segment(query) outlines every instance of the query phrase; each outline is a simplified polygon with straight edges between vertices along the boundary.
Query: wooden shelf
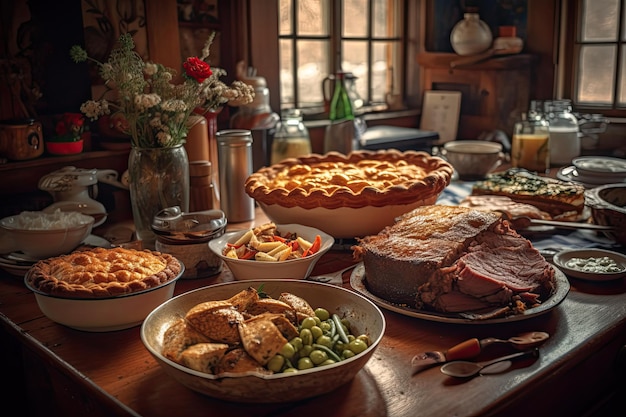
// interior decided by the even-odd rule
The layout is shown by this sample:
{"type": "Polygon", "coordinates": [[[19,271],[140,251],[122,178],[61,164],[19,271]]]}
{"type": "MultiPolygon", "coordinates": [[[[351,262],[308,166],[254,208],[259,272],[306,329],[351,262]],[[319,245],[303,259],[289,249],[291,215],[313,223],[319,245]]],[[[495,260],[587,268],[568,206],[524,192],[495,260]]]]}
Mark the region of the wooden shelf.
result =
{"type": "Polygon", "coordinates": [[[122,174],[127,168],[129,150],[107,150],[86,152],[78,154],[63,156],[43,156],[35,159],[23,161],[11,161],[5,164],[0,164],[0,173],[6,179],[0,183],[0,196],[7,196],[30,193],[38,190],[38,181],[42,176],[66,166],[74,166],[86,169],[113,169],[122,174]]]}

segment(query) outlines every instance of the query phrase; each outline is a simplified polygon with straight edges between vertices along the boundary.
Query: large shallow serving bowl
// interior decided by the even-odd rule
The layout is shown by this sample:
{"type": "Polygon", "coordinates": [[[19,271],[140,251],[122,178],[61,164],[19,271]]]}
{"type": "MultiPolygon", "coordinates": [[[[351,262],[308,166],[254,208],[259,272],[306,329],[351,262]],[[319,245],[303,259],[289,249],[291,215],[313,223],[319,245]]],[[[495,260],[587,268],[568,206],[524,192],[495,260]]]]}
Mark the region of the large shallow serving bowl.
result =
{"type": "Polygon", "coordinates": [[[51,213],[39,211],[23,212],[18,215],[6,217],[0,220],[0,226],[2,232],[11,243],[14,250],[20,251],[31,258],[41,259],[68,253],[76,248],[90,235],[94,222],[93,217],[76,212],[63,212],[59,211],[51,213]]]}
{"type": "Polygon", "coordinates": [[[452,166],[441,158],[432,156],[426,152],[385,150],[379,151],[354,151],[347,155],[331,152],[325,155],[312,155],[284,160],[278,164],[262,168],[248,178],[245,185],[246,191],[259,205],[270,219],[277,223],[298,223],[317,228],[337,238],[353,238],[375,234],[392,223],[396,217],[420,206],[434,204],[440,194],[450,182],[454,171],[452,166]]]}
{"type": "Polygon", "coordinates": [[[277,230],[282,233],[294,233],[310,242],[314,240],[316,236],[320,235],[322,244],[320,250],[313,255],[298,259],[274,262],[263,262],[252,260],[234,259],[223,255],[223,250],[228,243],[234,243],[248,231],[244,230],[226,233],[220,237],[209,241],[209,248],[224,261],[237,280],[271,279],[304,279],[308,277],[316,264],[323,254],[330,250],[335,241],[333,237],[316,228],[295,224],[277,224],[277,230]]]}
{"type": "Polygon", "coordinates": [[[238,281],[206,287],[185,293],[173,298],[157,308],[146,318],[141,328],[141,340],[166,373],[190,389],[212,397],[230,401],[245,402],[270,403],[296,401],[320,395],[331,391],[353,379],[375,352],[383,336],[386,326],[384,317],[379,309],[368,299],[344,288],[331,285],[305,281],[283,280],[256,280],[252,281],[238,281]],[[217,376],[192,370],[167,359],[161,354],[164,331],[195,305],[205,301],[226,299],[249,287],[258,288],[262,285],[264,292],[277,299],[281,292],[288,292],[304,298],[313,308],[322,307],[351,321],[353,334],[368,334],[372,343],[364,352],[349,359],[330,365],[300,371],[296,373],[287,373],[263,375],[257,373],[217,376]]]}
{"type": "Polygon", "coordinates": [[[607,236],[615,240],[622,245],[626,245],[626,183],[616,183],[599,186],[585,191],[585,204],[590,207],[593,220],[596,224],[615,227],[614,231],[604,232],[607,236]]]}

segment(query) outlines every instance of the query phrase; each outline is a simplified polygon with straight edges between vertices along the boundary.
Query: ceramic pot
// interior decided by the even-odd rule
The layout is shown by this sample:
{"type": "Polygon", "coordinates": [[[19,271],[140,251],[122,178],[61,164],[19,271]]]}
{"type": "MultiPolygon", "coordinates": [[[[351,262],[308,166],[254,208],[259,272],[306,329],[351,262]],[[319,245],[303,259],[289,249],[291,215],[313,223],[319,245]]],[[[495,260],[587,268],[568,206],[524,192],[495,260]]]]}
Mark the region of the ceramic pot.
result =
{"type": "Polygon", "coordinates": [[[84,141],[82,139],[74,142],[53,142],[49,141],[45,143],[48,153],[54,155],[68,155],[81,153],[83,150],[84,141]]]}
{"type": "Polygon", "coordinates": [[[477,13],[465,13],[464,18],[455,25],[451,33],[450,39],[452,47],[457,54],[465,56],[478,54],[487,50],[491,45],[493,40],[493,36],[489,27],[484,21],[482,21],[477,13]]]}

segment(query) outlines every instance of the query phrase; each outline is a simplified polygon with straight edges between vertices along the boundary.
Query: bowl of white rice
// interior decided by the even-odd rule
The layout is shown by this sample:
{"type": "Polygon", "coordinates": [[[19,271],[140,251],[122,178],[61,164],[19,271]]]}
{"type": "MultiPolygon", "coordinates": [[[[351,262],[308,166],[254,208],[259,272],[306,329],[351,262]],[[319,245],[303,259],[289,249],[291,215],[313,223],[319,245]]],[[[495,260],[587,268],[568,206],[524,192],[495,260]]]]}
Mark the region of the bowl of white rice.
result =
{"type": "Polygon", "coordinates": [[[72,212],[58,210],[50,213],[39,211],[24,211],[17,215],[6,217],[0,220],[0,237],[2,241],[3,251],[9,252],[18,251],[34,259],[43,259],[68,253],[77,248],[91,233],[94,221],[93,217],[77,212],[72,212]]]}

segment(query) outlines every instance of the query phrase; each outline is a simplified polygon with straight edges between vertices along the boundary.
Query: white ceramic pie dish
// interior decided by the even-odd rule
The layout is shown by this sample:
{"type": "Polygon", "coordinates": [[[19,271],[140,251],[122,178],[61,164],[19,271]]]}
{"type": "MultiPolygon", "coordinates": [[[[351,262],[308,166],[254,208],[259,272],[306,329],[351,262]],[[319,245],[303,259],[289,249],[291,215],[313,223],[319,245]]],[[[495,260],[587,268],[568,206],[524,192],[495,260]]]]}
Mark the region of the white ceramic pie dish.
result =
{"type": "Polygon", "coordinates": [[[233,259],[223,255],[223,250],[227,244],[236,242],[242,236],[249,230],[243,230],[226,233],[220,237],[209,241],[209,248],[224,261],[237,280],[244,280],[265,279],[269,280],[278,279],[305,279],[309,276],[315,265],[324,253],[331,249],[334,242],[334,238],[321,230],[299,224],[286,224],[276,223],[277,229],[282,233],[295,233],[312,243],[316,235],[320,235],[322,243],[320,250],[316,253],[308,257],[277,262],[261,262],[253,260],[233,259]]]}
{"type": "Polygon", "coordinates": [[[337,286],[307,281],[285,280],[255,280],[251,281],[238,281],[201,288],[179,295],[164,303],[147,316],[141,328],[141,338],[145,346],[166,373],[190,389],[205,395],[223,400],[250,403],[275,403],[297,401],[327,393],[352,380],[373,355],[384,335],[386,324],[385,319],[380,309],[366,298],[352,291],[337,286]],[[324,307],[330,312],[349,319],[352,325],[352,334],[368,334],[372,343],[365,351],[351,358],[330,365],[299,371],[295,373],[283,373],[268,375],[253,373],[218,376],[193,370],[178,364],[161,355],[164,331],[168,328],[191,308],[199,303],[212,300],[224,300],[251,286],[258,289],[262,284],[264,292],[277,299],[281,292],[290,292],[305,299],[313,308],[324,307]]]}
{"type": "Polygon", "coordinates": [[[380,207],[368,206],[357,208],[342,207],[335,209],[329,209],[322,207],[307,209],[300,207],[284,207],[277,204],[270,205],[257,202],[269,219],[277,223],[291,223],[295,222],[320,229],[336,238],[345,238],[349,239],[377,234],[384,228],[394,223],[395,218],[418,207],[435,203],[439,195],[435,195],[425,200],[420,200],[409,204],[391,205],[380,207]]]}
{"type": "Polygon", "coordinates": [[[42,312],[51,320],[55,322],[77,330],[92,332],[106,332],[127,329],[140,325],[149,313],[164,302],[172,298],[177,280],[182,276],[184,269],[184,264],[178,276],[156,287],[132,293],[112,297],[87,299],[83,298],[67,298],[46,294],[30,286],[27,272],[24,280],[26,287],[33,291],[38,305],[42,312]]]}

